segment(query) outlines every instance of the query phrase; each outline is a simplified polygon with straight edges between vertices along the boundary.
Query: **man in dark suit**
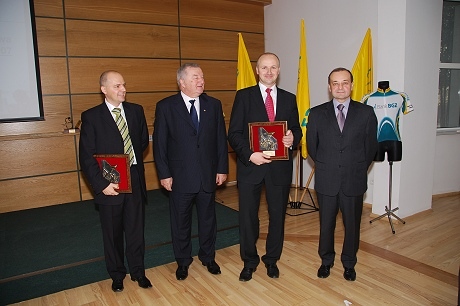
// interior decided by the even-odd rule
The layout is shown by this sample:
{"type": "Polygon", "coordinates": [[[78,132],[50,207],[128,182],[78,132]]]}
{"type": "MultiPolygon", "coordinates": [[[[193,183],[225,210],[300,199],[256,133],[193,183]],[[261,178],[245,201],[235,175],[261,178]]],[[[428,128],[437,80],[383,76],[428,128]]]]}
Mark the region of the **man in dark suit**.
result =
{"type": "Polygon", "coordinates": [[[320,223],[320,236],[318,252],[321,258],[322,262],[317,274],[318,278],[327,278],[330,274],[330,270],[334,264],[335,253],[334,246],[334,235],[337,215],[340,208],[345,230],[345,234],[341,256],[341,261],[344,268],[344,278],[353,282],[356,278],[355,266],[357,262],[356,255],[359,247],[360,233],[360,226],[363,204],[363,196],[367,189],[367,171],[373,160],[377,149],[377,121],[373,108],[350,99],[351,91],[353,87],[353,77],[350,71],[344,68],[336,68],[328,76],[328,87],[333,97],[331,101],[324,103],[311,109],[307,129],[307,141],[308,153],[315,163],[315,188],[319,205],[320,223]]]}
{"type": "Polygon", "coordinates": [[[143,288],[153,287],[145,275],[144,260],[145,247],[144,234],[144,229],[146,194],[146,186],[143,159],[143,153],[149,143],[147,124],[142,106],[125,101],[126,89],[124,80],[121,74],[115,71],[105,71],[100,78],[100,87],[105,96],[105,102],[82,113],[82,123],[80,135],[79,154],[80,166],[94,193],[95,201],[98,206],[102,228],[105,259],[108,272],[113,281],[111,290],[118,292],[123,290],[123,281],[127,272],[124,262],[124,240],[126,240],[126,255],[131,279],[138,282],[139,286],[143,288]],[[128,154],[130,158],[130,168],[132,193],[117,193],[118,184],[112,183],[104,178],[94,154],[128,154]],[[128,129],[128,136],[124,133],[127,146],[124,145],[123,137],[116,122],[117,117],[123,124],[123,130],[128,129]]]}
{"type": "Polygon", "coordinates": [[[153,137],[154,145],[154,158],[161,185],[170,192],[169,196],[172,239],[175,258],[178,265],[176,272],[176,280],[185,280],[188,275],[188,269],[193,260],[191,256],[192,248],[191,239],[192,205],[196,204],[198,220],[199,247],[198,258],[211,274],[221,274],[220,266],[215,262],[215,247],[217,231],[215,205],[215,195],[216,185],[222,185],[227,178],[228,168],[228,151],[226,137],[226,131],[221,102],[203,93],[205,81],[202,70],[197,64],[189,63],[181,66],[177,73],[177,82],[181,92],[157,102],[156,108],[153,137]]]}
{"type": "Polygon", "coordinates": [[[276,83],[280,70],[280,63],[278,57],[272,53],[263,53],[257,61],[256,71],[259,76],[259,84],[237,91],[231,115],[228,137],[229,142],[237,155],[237,176],[239,196],[240,253],[244,266],[239,278],[240,281],[249,281],[261,260],[257,251],[256,244],[259,234],[259,224],[258,213],[262,188],[265,183],[265,189],[269,215],[269,226],[266,244],[266,254],[261,258],[267,269],[267,275],[272,278],[278,278],[280,273],[276,263],[280,258],[283,248],[285,215],[292,178],[293,163],[292,158],[292,148],[297,146],[302,136],[302,132],[299,123],[299,118],[295,95],[277,87],[276,83]],[[289,147],[288,160],[271,160],[269,155],[251,150],[250,145],[248,123],[275,121],[287,121],[287,131],[279,145],[289,147]]]}

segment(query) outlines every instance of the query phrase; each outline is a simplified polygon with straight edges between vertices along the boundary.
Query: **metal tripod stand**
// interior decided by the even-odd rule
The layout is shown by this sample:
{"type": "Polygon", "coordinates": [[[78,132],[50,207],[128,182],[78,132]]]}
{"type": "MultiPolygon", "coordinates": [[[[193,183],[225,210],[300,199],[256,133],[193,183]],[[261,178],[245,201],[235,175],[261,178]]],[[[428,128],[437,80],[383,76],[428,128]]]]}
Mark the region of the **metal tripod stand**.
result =
{"type": "Polygon", "coordinates": [[[297,153],[297,161],[296,172],[295,194],[294,201],[289,194],[288,208],[296,210],[303,210],[304,212],[292,214],[289,210],[286,210],[286,214],[290,216],[297,216],[319,211],[319,209],[316,205],[314,201],[311,193],[309,189],[309,186],[313,176],[315,168],[313,167],[305,187],[299,201],[297,197],[298,193],[297,192],[299,187],[298,174],[301,173],[300,164],[300,151],[298,148],[297,153]],[[312,204],[306,203],[302,201],[306,193],[308,192],[312,204]],[[302,205],[307,206],[302,208],[302,205]]]}
{"type": "Polygon", "coordinates": [[[400,208],[398,207],[397,207],[393,209],[391,208],[392,190],[392,171],[393,161],[389,161],[389,205],[385,207],[385,213],[369,221],[371,222],[379,220],[384,217],[387,216],[391,227],[392,233],[395,234],[394,226],[392,220],[392,216],[404,224],[405,224],[405,221],[400,218],[396,215],[393,213],[400,208]]]}

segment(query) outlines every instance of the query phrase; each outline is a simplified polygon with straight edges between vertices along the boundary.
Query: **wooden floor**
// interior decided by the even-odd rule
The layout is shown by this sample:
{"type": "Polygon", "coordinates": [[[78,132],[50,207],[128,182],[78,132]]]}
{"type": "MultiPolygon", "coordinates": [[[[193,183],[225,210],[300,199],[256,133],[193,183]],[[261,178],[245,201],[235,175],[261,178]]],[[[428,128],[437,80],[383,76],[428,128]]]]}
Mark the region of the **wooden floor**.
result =
{"type": "MultiPolygon", "coordinates": [[[[384,218],[371,224],[371,208],[365,205],[362,221],[360,250],[358,254],[357,279],[354,283],[343,279],[343,270],[340,263],[340,254],[343,232],[340,218],[338,218],[336,234],[336,250],[338,254],[328,279],[318,279],[316,273],[321,262],[317,254],[319,227],[318,212],[286,217],[286,234],[283,254],[279,263],[280,279],[272,279],[267,276],[265,267],[261,264],[250,282],[239,282],[238,277],[243,265],[239,255],[239,244],[217,251],[216,261],[221,265],[222,274],[217,276],[209,274],[196,258],[189,271],[189,277],[184,281],[176,281],[175,276],[176,263],[172,263],[146,270],[146,274],[153,284],[151,289],[141,289],[126,277],[124,291],[116,294],[110,290],[111,280],[106,280],[20,303],[22,305],[354,305],[458,305],[458,288],[460,256],[460,194],[434,198],[431,210],[406,218],[406,224],[395,224],[396,234],[392,234],[388,219],[384,218]]],[[[230,186],[218,190],[217,197],[227,206],[238,210],[236,187],[230,186]]],[[[268,220],[264,201],[260,210],[261,238],[258,243],[259,254],[263,255],[268,220]]],[[[308,211],[288,208],[289,213],[296,214],[308,211]]],[[[301,191],[296,198],[294,189],[291,198],[300,200],[301,191]]],[[[309,202],[308,192],[302,201],[309,202]]]]}

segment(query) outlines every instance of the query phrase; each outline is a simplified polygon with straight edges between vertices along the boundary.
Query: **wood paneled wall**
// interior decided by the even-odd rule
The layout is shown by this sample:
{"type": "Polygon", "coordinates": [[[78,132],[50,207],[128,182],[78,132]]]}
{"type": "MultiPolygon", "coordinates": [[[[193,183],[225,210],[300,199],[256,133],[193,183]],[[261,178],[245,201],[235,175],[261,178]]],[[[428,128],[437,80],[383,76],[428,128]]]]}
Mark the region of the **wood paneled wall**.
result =
{"type": "MultiPolygon", "coordinates": [[[[71,117],[75,124],[83,111],[104,101],[98,84],[100,73],[112,68],[122,73],[127,84],[127,100],[143,105],[151,134],[153,130],[155,103],[161,99],[177,92],[176,71],[183,62],[195,62],[200,64],[205,74],[206,92],[222,101],[227,127],[235,93],[238,39],[237,33],[242,32],[253,66],[258,56],[264,51],[264,5],[270,4],[271,0],[113,0],[109,2],[100,0],[35,0],[34,4],[45,121],[5,123],[0,123],[0,213],[90,199],[92,195],[78,166],[78,134],[63,134],[65,117],[71,117]]],[[[159,188],[151,145],[144,155],[146,166],[147,186],[149,190],[159,188]]],[[[235,154],[229,149],[230,167],[229,182],[236,179],[235,154]]]]}

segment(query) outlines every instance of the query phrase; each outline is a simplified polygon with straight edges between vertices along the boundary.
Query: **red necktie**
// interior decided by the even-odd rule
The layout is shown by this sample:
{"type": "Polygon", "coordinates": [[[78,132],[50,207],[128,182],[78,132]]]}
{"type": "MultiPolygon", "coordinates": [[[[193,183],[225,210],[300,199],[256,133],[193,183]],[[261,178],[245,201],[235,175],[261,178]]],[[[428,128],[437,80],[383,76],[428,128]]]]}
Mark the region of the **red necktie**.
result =
{"type": "Polygon", "coordinates": [[[270,94],[271,89],[267,87],[266,92],[267,92],[267,96],[265,102],[265,106],[269,120],[270,122],[274,121],[275,117],[274,109],[274,105],[273,100],[270,94]]]}

